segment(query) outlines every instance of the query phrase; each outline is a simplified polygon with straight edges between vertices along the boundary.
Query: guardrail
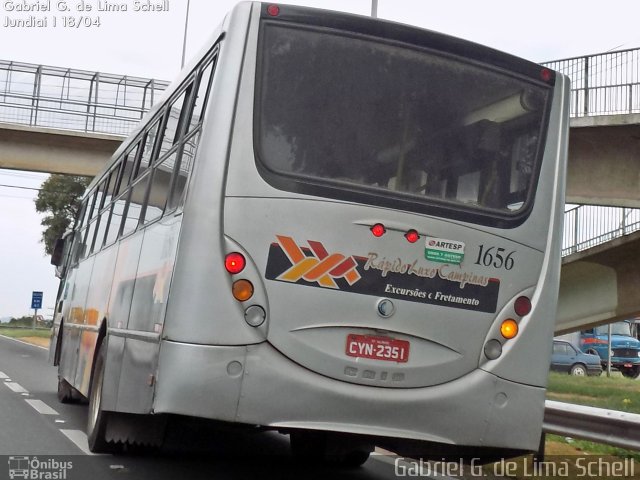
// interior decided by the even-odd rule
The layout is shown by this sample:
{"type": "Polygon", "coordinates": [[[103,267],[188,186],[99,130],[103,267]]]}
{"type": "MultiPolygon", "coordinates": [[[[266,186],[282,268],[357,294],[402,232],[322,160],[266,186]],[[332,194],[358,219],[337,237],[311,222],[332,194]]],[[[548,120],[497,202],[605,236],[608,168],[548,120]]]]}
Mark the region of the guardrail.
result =
{"type": "Polygon", "coordinates": [[[35,126],[67,129],[79,131],[126,135],[131,131],[159,97],[162,91],[170,84],[166,81],[48,66],[0,60],[0,121],[35,126]]]}
{"type": "Polygon", "coordinates": [[[640,415],[636,414],[547,400],[545,404],[545,412],[543,426],[544,432],[602,443],[628,449],[640,450],[640,415]]]}
{"type": "Polygon", "coordinates": [[[598,245],[634,232],[640,230],[640,209],[636,209],[621,207],[610,207],[588,206],[583,205],[565,211],[562,250],[562,256],[566,256],[598,245]]]}
{"type": "Polygon", "coordinates": [[[568,75],[571,79],[571,116],[576,117],[592,115],[602,115],[640,113],[640,49],[637,48],[544,62],[543,65],[568,75]]]}

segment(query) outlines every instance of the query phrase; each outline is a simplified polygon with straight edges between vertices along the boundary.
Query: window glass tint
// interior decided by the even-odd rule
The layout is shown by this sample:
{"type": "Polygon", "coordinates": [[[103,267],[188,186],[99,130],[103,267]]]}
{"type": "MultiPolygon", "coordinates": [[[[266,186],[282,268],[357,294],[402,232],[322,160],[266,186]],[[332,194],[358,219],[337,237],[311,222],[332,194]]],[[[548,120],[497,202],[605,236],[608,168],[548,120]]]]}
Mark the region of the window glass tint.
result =
{"type": "Polygon", "coordinates": [[[94,218],[90,223],[88,228],[86,229],[85,234],[83,245],[82,254],[82,259],[89,255],[95,233],[96,223],[97,223],[94,218]]]}
{"type": "Polygon", "coordinates": [[[161,216],[164,210],[167,201],[172,174],[175,164],[177,152],[174,152],[154,168],[152,180],[145,215],[145,223],[151,222],[161,216]]]}
{"type": "Polygon", "coordinates": [[[112,171],[108,177],[106,184],[105,197],[104,202],[104,206],[109,205],[114,195],[118,173],[119,168],[117,168],[112,171]]]}
{"type": "Polygon", "coordinates": [[[75,228],[78,229],[82,228],[84,225],[83,223],[85,219],[85,215],[87,208],[87,202],[86,200],[82,202],[81,207],[78,214],[75,228]]]}
{"type": "Polygon", "coordinates": [[[136,177],[140,177],[148,168],[153,159],[152,158],[154,147],[155,140],[157,136],[159,123],[161,121],[157,120],[148,131],[146,134],[144,142],[144,147],[141,156],[138,170],[137,171],[136,177]]]}
{"type": "Polygon", "coordinates": [[[176,174],[175,184],[171,198],[169,203],[168,210],[172,210],[184,204],[184,196],[189,175],[193,168],[193,164],[200,132],[198,130],[185,141],[182,154],[176,174]]]}
{"type": "Polygon", "coordinates": [[[81,224],[86,225],[87,225],[90,218],[92,218],[92,214],[94,202],[95,202],[96,193],[95,191],[89,196],[87,205],[88,207],[85,213],[85,217],[83,223],[81,224]]]}
{"type": "Polygon", "coordinates": [[[189,125],[189,132],[199,123],[203,120],[204,107],[206,103],[213,69],[214,68],[215,58],[206,65],[202,71],[197,91],[189,125]]]}
{"type": "Polygon", "coordinates": [[[265,23],[260,85],[257,116],[258,158],[272,175],[283,174],[301,182],[290,189],[311,184],[332,187],[322,190],[329,196],[341,196],[343,190],[365,192],[377,200],[389,198],[409,204],[451,204],[473,210],[483,209],[504,215],[520,210],[531,194],[541,154],[539,144],[546,120],[545,105],[551,97],[549,87],[481,65],[429,52],[363,38],[346,38],[333,32],[307,30],[265,23]]]}
{"type": "Polygon", "coordinates": [[[140,219],[150,176],[150,171],[147,171],[139,181],[134,185],[129,193],[129,202],[123,228],[122,235],[124,235],[136,229],[140,219]]]}
{"type": "Polygon", "coordinates": [[[138,143],[125,157],[125,162],[122,173],[119,186],[117,190],[116,195],[117,196],[124,192],[129,184],[135,164],[137,154],[139,147],[138,143]]]}
{"type": "Polygon", "coordinates": [[[178,140],[179,132],[180,119],[186,95],[186,90],[173,102],[168,110],[164,133],[161,147],[160,156],[166,153],[176,142],[178,140]]]}
{"type": "Polygon", "coordinates": [[[94,243],[91,252],[98,252],[102,247],[104,239],[105,231],[108,219],[108,210],[98,217],[97,222],[97,229],[94,243]]]}
{"type": "Polygon", "coordinates": [[[125,208],[127,195],[125,195],[117,199],[113,204],[111,208],[110,215],[108,230],[106,236],[105,245],[110,245],[117,239],[121,223],[122,223],[124,208],[125,208]]]}
{"type": "Polygon", "coordinates": [[[103,179],[100,183],[98,187],[98,191],[94,208],[94,212],[93,216],[95,216],[103,206],[103,201],[105,196],[106,184],[106,179],[103,179]]]}

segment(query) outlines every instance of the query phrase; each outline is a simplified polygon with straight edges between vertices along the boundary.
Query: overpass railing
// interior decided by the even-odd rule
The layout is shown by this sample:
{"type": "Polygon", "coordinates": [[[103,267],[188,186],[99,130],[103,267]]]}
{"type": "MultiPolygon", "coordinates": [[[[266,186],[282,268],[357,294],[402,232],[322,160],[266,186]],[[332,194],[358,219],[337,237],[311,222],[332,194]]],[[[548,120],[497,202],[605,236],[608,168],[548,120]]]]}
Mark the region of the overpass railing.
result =
{"type": "Polygon", "coordinates": [[[562,255],[565,256],[582,251],[634,232],[640,230],[640,209],[636,209],[621,207],[607,207],[582,205],[565,211],[562,255]]]}
{"type": "Polygon", "coordinates": [[[595,115],[604,115],[640,113],[640,48],[636,48],[546,62],[542,64],[567,75],[571,78],[571,116],[576,117],[595,115]]]}
{"type": "Polygon", "coordinates": [[[159,97],[162,91],[170,84],[166,81],[40,65],[0,60],[0,121],[25,125],[122,135],[128,134],[159,97]]]}

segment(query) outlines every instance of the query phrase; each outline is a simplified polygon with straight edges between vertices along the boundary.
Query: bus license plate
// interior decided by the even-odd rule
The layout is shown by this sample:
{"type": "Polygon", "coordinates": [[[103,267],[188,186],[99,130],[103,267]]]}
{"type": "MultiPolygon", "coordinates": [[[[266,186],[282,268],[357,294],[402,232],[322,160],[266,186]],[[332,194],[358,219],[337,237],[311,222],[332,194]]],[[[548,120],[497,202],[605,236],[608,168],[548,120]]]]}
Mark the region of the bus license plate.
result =
{"type": "Polygon", "coordinates": [[[385,337],[377,337],[364,335],[351,334],[347,335],[346,352],[348,356],[406,363],[408,361],[410,342],[403,340],[393,339],[385,337]]]}

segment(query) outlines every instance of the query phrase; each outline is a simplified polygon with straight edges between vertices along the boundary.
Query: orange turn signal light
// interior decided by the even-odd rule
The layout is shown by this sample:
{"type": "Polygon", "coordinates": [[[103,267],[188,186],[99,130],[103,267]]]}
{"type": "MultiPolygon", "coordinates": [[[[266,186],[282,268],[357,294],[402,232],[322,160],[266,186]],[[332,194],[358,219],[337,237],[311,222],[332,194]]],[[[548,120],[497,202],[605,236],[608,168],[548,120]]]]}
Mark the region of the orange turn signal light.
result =
{"type": "Polygon", "coordinates": [[[247,280],[242,279],[234,282],[232,288],[232,292],[235,299],[242,302],[249,300],[252,296],[254,292],[254,288],[251,282],[247,280]]]}
{"type": "Polygon", "coordinates": [[[515,337],[518,333],[518,325],[514,319],[510,319],[510,318],[503,321],[501,325],[500,329],[502,336],[506,339],[511,339],[515,337]]]}

